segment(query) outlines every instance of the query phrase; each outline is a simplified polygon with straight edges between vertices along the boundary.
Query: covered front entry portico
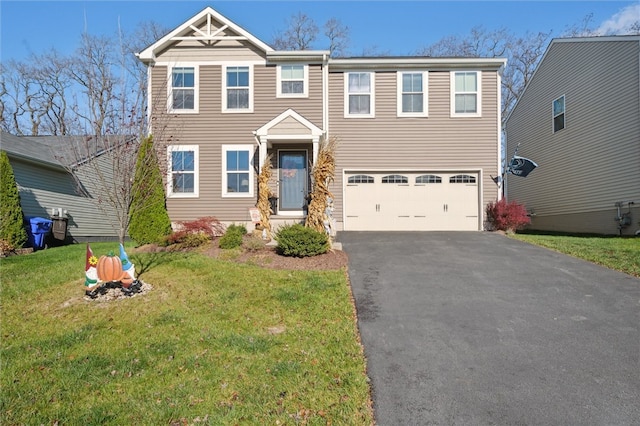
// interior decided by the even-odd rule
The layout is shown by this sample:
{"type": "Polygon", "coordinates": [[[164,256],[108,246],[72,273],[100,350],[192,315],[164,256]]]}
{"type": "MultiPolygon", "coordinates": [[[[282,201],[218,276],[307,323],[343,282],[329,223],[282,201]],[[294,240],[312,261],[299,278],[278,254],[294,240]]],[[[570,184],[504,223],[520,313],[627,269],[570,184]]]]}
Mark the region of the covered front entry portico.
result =
{"type": "Polygon", "coordinates": [[[311,186],[310,172],[317,159],[320,141],[324,134],[322,130],[293,110],[288,109],[255,131],[254,135],[259,145],[259,170],[261,170],[269,154],[271,154],[275,181],[270,183],[270,188],[277,198],[274,214],[281,216],[303,216],[306,208],[306,202],[311,186]]]}

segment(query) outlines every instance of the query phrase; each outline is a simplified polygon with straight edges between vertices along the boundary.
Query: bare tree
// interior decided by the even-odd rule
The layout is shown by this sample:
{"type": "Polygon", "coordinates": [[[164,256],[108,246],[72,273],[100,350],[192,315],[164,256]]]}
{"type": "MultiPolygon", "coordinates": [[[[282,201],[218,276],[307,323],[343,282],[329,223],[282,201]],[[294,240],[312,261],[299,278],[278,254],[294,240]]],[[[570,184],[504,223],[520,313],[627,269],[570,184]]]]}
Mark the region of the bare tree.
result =
{"type": "Polygon", "coordinates": [[[312,43],[316,40],[318,33],[318,27],[312,18],[301,12],[291,16],[287,22],[287,27],[282,33],[275,36],[273,42],[273,47],[278,50],[304,50],[311,49],[312,43]]]}
{"type": "MultiPolygon", "coordinates": [[[[293,14],[286,22],[286,28],[275,35],[272,44],[275,49],[280,50],[307,50],[323,44],[318,42],[319,29],[314,20],[302,12],[298,12],[297,14],[293,14]]],[[[336,18],[331,18],[323,25],[323,34],[326,38],[326,49],[330,51],[332,56],[345,56],[349,43],[349,28],[336,18]]]]}
{"type": "Polygon", "coordinates": [[[341,57],[346,56],[349,43],[349,37],[350,29],[336,18],[331,18],[324,24],[324,34],[329,42],[328,50],[331,52],[331,56],[336,57],[341,57]]]}

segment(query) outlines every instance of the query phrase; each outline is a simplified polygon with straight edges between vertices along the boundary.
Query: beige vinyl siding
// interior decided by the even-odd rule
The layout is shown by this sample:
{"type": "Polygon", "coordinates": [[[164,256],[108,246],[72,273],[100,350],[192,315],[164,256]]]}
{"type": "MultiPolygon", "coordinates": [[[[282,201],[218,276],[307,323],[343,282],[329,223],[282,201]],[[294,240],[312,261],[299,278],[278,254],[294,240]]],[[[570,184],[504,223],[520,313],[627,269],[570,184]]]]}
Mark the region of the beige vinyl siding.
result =
{"type": "MultiPolygon", "coordinates": [[[[254,86],[253,113],[222,113],[222,69],[220,65],[200,65],[199,70],[199,114],[165,114],[167,129],[161,132],[159,145],[168,145],[199,145],[199,198],[168,198],[167,205],[172,221],[192,220],[203,216],[214,216],[220,220],[230,222],[250,219],[248,209],[255,206],[257,191],[252,198],[222,198],[222,145],[239,144],[251,144],[255,146],[254,159],[254,168],[257,168],[258,157],[257,144],[252,132],[256,130],[289,108],[293,109],[317,126],[322,128],[322,92],[321,83],[322,75],[320,66],[309,66],[309,97],[290,99],[276,98],[276,66],[253,66],[254,86]]],[[[167,68],[163,66],[153,67],[152,76],[153,90],[159,99],[166,99],[166,84],[167,68]]],[[[159,110],[166,111],[166,105],[159,105],[159,110]]]]}
{"type": "Polygon", "coordinates": [[[91,187],[91,183],[85,186],[93,196],[87,197],[79,195],[74,178],[67,171],[48,168],[17,160],[10,160],[18,186],[24,216],[35,216],[49,219],[51,215],[51,208],[67,210],[69,219],[68,224],[68,232],[74,239],[83,241],[107,238],[117,238],[117,233],[110,225],[108,220],[98,206],[98,194],[91,187]]]}
{"type": "Polygon", "coordinates": [[[497,187],[490,177],[498,174],[498,136],[499,130],[498,79],[495,71],[482,71],[482,117],[450,118],[450,71],[429,71],[428,117],[397,117],[397,81],[396,72],[378,71],[375,76],[375,118],[344,118],[344,77],[342,72],[329,73],[329,110],[330,134],[339,139],[336,160],[336,178],[332,188],[336,198],[334,217],[341,222],[343,215],[342,202],[343,170],[482,170],[482,197],[485,203],[498,197],[497,187]]]}
{"type": "Polygon", "coordinates": [[[598,229],[615,229],[615,201],[640,200],[640,131],[639,42],[635,41],[560,42],[552,44],[543,61],[509,119],[507,126],[508,156],[520,142],[519,155],[533,159],[540,167],[525,179],[508,176],[508,198],[522,202],[538,216],[534,223],[550,223],[551,219],[543,221],[542,216],[565,217],[574,213],[574,219],[584,222],[583,231],[591,227],[586,213],[605,212],[606,221],[598,229]],[[552,133],[552,101],[565,94],[565,129],[552,133]]]}
{"type": "MultiPolygon", "coordinates": [[[[597,233],[609,235],[619,235],[618,222],[614,220],[617,216],[617,210],[615,206],[610,206],[602,210],[586,212],[581,212],[569,214],[547,215],[534,215],[530,225],[530,229],[562,232],[585,233],[597,233]]],[[[623,235],[633,235],[640,227],[636,220],[631,225],[623,230],[623,235]]],[[[631,208],[631,218],[640,218],[640,207],[631,208]]],[[[626,204],[622,210],[623,214],[629,211],[626,204]]]]}

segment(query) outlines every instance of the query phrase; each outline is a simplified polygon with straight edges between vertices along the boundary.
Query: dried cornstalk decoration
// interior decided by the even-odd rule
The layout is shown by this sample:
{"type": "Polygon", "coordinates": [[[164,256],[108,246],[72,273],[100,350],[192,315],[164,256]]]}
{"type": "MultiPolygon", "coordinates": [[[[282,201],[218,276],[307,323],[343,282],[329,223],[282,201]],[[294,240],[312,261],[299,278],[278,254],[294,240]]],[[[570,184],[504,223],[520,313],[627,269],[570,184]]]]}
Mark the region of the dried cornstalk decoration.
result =
{"type": "Polygon", "coordinates": [[[333,195],[329,189],[329,186],[334,179],[335,165],[335,152],[338,139],[334,136],[323,142],[319,150],[317,160],[312,172],[313,176],[313,185],[311,195],[311,201],[308,207],[308,213],[306,218],[305,225],[320,232],[330,233],[332,217],[328,210],[332,205],[333,195]]]}
{"type": "Polygon", "coordinates": [[[258,198],[256,206],[258,208],[260,215],[260,223],[263,229],[266,230],[266,236],[269,240],[272,238],[271,231],[270,216],[273,212],[271,208],[270,198],[274,195],[269,186],[269,182],[272,176],[272,156],[270,153],[266,158],[258,177],[258,198]]]}

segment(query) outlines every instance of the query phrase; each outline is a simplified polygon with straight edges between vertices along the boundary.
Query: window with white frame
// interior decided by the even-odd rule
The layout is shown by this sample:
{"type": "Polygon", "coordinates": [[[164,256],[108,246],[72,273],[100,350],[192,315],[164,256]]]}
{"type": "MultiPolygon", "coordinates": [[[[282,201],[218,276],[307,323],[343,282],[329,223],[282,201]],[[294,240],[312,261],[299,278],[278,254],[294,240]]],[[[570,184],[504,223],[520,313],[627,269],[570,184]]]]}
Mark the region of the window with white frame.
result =
{"type": "Polygon", "coordinates": [[[481,116],[481,92],[480,87],[481,75],[480,71],[456,71],[451,73],[452,100],[451,101],[452,107],[451,116],[481,116]]]}
{"type": "Polygon", "coordinates": [[[344,74],[345,76],[345,117],[373,118],[375,114],[374,108],[375,102],[374,88],[375,84],[375,74],[371,72],[348,72],[344,74]]]}
{"type": "Polygon", "coordinates": [[[427,88],[428,76],[427,72],[397,72],[397,89],[398,93],[397,100],[397,116],[427,116],[427,88]]]}
{"type": "Polygon", "coordinates": [[[279,65],[277,69],[277,97],[308,97],[308,65],[279,65]]]}
{"type": "Polygon", "coordinates": [[[254,145],[222,145],[222,172],[223,170],[222,183],[223,187],[222,194],[223,197],[249,197],[253,196],[254,178],[253,173],[253,163],[254,145]]]}
{"type": "Polygon", "coordinates": [[[169,68],[170,78],[170,83],[169,87],[170,91],[168,99],[169,99],[168,109],[172,112],[198,112],[198,68],[194,66],[175,66],[169,68]]]}
{"type": "Polygon", "coordinates": [[[553,131],[554,133],[565,128],[565,97],[564,95],[553,101],[553,131]]]}
{"type": "Polygon", "coordinates": [[[198,197],[199,193],[199,150],[197,145],[176,145],[168,147],[168,166],[167,191],[168,197],[198,197]]]}
{"type": "Polygon", "coordinates": [[[225,66],[224,71],[225,76],[224,78],[223,97],[224,101],[223,112],[252,112],[253,108],[252,89],[252,66],[225,66]]]}

